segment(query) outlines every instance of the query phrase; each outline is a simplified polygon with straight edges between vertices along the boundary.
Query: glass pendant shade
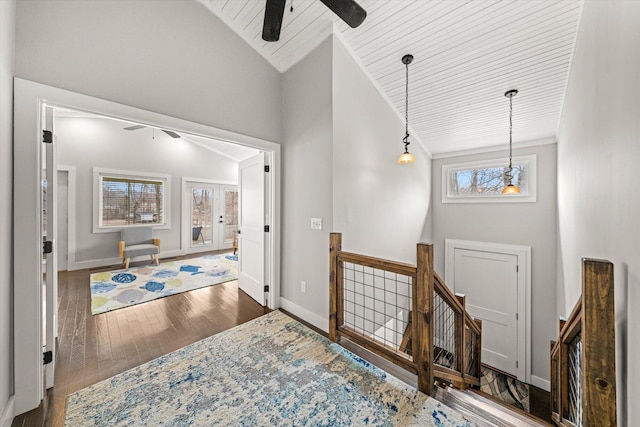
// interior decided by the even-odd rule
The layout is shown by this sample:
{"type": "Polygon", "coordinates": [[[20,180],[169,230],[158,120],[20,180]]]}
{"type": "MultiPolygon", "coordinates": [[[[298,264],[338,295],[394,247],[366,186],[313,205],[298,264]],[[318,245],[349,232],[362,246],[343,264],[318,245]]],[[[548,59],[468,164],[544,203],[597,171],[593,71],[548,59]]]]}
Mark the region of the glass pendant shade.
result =
{"type": "Polygon", "coordinates": [[[516,185],[510,184],[506,186],[505,186],[503,190],[502,189],[502,194],[519,194],[520,192],[520,190],[516,185]]]}
{"type": "Polygon", "coordinates": [[[399,164],[407,164],[414,163],[415,161],[415,156],[409,152],[405,152],[399,156],[398,161],[399,164]]]}

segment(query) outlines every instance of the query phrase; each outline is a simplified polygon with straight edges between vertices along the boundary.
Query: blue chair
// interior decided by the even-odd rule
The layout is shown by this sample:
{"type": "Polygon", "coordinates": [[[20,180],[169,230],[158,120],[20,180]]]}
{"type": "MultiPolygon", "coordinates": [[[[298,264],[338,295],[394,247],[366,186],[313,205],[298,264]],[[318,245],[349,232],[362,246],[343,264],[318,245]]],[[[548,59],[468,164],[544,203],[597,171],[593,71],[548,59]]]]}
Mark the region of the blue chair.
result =
{"type": "Polygon", "coordinates": [[[127,269],[129,268],[130,259],[137,256],[149,255],[152,262],[159,266],[158,255],[160,251],[160,239],[152,236],[152,227],[128,227],[121,230],[121,238],[119,242],[119,254],[122,259],[123,266],[127,269]]]}

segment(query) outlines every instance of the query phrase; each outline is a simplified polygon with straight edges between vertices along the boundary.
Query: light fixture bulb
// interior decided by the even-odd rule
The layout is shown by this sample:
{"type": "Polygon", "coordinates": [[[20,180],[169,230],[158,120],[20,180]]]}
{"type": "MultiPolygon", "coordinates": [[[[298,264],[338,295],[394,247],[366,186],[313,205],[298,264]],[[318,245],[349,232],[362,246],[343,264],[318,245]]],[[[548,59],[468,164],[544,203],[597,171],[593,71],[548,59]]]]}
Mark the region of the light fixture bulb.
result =
{"type": "Polygon", "coordinates": [[[409,152],[405,152],[399,156],[398,161],[399,164],[407,164],[414,163],[415,161],[415,156],[409,152]]]}
{"type": "Polygon", "coordinates": [[[516,185],[510,184],[506,186],[505,186],[503,190],[502,189],[502,194],[520,194],[520,189],[516,185]]]}

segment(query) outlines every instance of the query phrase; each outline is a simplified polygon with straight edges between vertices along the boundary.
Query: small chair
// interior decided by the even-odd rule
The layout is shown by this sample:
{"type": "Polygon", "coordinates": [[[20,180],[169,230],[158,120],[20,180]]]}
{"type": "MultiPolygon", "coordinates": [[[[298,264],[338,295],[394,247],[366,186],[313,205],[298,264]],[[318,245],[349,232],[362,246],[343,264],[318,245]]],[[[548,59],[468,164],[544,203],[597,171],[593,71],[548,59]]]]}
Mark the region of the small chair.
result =
{"type": "Polygon", "coordinates": [[[203,226],[193,226],[192,229],[192,241],[197,242],[199,239],[203,239],[202,240],[203,245],[205,242],[202,233],[203,226]]]}
{"type": "Polygon", "coordinates": [[[159,266],[158,255],[160,251],[160,239],[152,236],[152,227],[128,227],[121,230],[121,237],[118,248],[119,254],[122,259],[123,266],[128,270],[130,259],[137,256],[149,255],[152,262],[159,266]]]}

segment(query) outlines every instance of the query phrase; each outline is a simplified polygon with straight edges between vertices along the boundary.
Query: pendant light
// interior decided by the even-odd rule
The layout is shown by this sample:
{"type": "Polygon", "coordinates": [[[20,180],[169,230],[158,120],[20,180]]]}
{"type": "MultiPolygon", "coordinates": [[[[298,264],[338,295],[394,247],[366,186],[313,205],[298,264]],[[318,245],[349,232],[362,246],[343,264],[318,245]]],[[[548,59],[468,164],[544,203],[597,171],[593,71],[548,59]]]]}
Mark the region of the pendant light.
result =
{"type": "Polygon", "coordinates": [[[513,184],[513,180],[512,151],[512,100],[514,96],[518,94],[518,90],[513,89],[505,92],[505,97],[509,98],[510,111],[509,114],[509,166],[508,170],[505,174],[505,183],[508,179],[509,184],[502,189],[502,194],[520,194],[520,188],[513,184]]]}
{"type": "Polygon", "coordinates": [[[408,145],[410,144],[408,141],[409,134],[408,131],[408,65],[413,61],[413,55],[407,54],[402,57],[402,63],[405,64],[406,71],[405,100],[405,137],[403,138],[404,148],[404,152],[399,156],[398,161],[399,164],[409,164],[415,162],[415,156],[408,152],[408,145]]]}

